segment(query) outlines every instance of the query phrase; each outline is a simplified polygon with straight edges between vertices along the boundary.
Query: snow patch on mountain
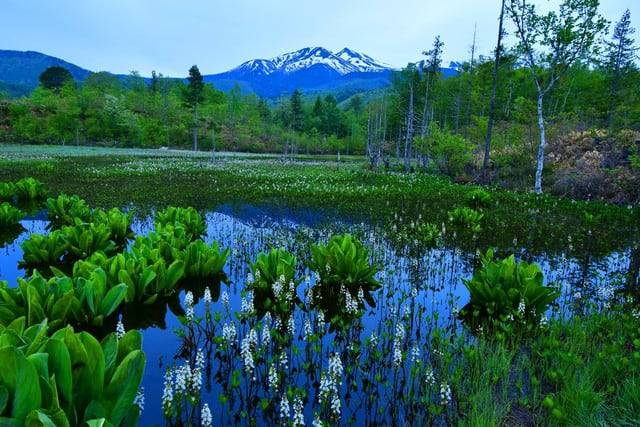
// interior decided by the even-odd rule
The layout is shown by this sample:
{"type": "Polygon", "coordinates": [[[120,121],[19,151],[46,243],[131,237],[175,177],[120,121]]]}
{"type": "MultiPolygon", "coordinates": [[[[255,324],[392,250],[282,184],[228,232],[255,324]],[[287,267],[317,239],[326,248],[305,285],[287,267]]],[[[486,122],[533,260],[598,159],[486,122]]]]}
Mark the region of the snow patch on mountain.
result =
{"type": "Polygon", "coordinates": [[[326,66],[340,74],[344,75],[355,72],[379,72],[388,70],[391,68],[385,64],[376,61],[368,55],[356,52],[348,48],[345,48],[335,54],[327,49],[320,47],[308,47],[292,52],[286,53],[277,57],[269,59],[258,59],[245,62],[233,70],[234,72],[258,74],[259,75],[268,75],[276,72],[291,73],[309,68],[318,65],[326,66]]]}

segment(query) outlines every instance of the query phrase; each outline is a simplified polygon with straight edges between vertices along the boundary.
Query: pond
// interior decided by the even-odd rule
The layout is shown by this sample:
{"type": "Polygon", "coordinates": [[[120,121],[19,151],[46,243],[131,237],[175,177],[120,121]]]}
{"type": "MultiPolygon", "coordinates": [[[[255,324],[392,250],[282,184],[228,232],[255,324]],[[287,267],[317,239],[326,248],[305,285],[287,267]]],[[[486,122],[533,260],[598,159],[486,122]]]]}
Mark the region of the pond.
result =
{"type": "MultiPolygon", "coordinates": [[[[231,251],[225,270],[229,283],[212,283],[192,288],[189,283],[183,284],[180,294],[149,306],[129,307],[120,313],[125,329],[142,329],[147,363],[143,381],[145,405],[139,425],[164,424],[162,408],[166,368],[197,364],[199,348],[203,353],[201,401],[207,403],[213,415],[213,425],[249,424],[252,418],[259,425],[269,425],[286,417],[296,422],[296,414],[302,414],[307,425],[317,420],[365,425],[401,420],[418,425],[425,413],[410,403],[410,397],[397,395],[410,379],[410,365],[418,359],[435,366],[439,355],[433,336],[441,331],[453,335],[462,328],[454,313],[467,302],[468,296],[462,280],[471,276],[478,261],[478,252],[488,246],[476,237],[457,233],[454,240],[445,239],[436,245],[422,245],[413,217],[398,211],[391,223],[352,213],[347,216],[331,209],[309,209],[272,205],[223,204],[204,212],[207,226],[206,242],[216,241],[231,251]],[[382,267],[378,277],[384,286],[375,296],[376,306],[368,309],[357,326],[341,337],[328,329],[315,312],[297,309],[292,326],[295,338],[283,352],[261,332],[271,320],[246,319],[238,315],[249,303],[243,289],[250,273],[249,265],[260,252],[275,247],[284,247],[298,257],[298,297],[305,302],[315,279],[313,273],[304,268],[302,261],[308,257],[309,244],[327,240],[330,235],[347,232],[357,235],[369,249],[374,262],[382,267]],[[188,289],[194,293],[196,317],[205,316],[200,327],[190,327],[179,320],[186,314],[185,297],[188,289]],[[345,381],[326,385],[333,368],[345,373],[345,381]],[[246,365],[246,348],[258,353],[256,367],[246,365]],[[343,401],[336,402],[331,395],[334,385],[343,401]],[[328,363],[336,354],[340,356],[340,367],[328,363]],[[212,303],[205,302],[205,286],[212,295],[212,303]],[[233,339],[212,342],[212,334],[233,339]],[[404,376],[395,371],[406,368],[404,376]],[[283,391],[285,382],[290,393],[283,391]]],[[[630,250],[627,246],[603,248],[590,252],[588,244],[574,249],[569,238],[566,251],[557,250],[562,244],[554,244],[552,251],[525,235],[501,236],[501,241],[512,244],[496,248],[500,254],[514,253],[520,258],[541,265],[546,283],[555,283],[562,294],[549,316],[569,316],[590,304],[604,304],[628,274],[630,250]]],[[[21,221],[25,231],[0,249],[0,278],[14,286],[25,273],[17,267],[22,255],[20,244],[32,233],[47,233],[46,212],[21,221]]],[[[136,234],[146,234],[153,229],[153,213],[137,218],[133,227],[136,234]]],[[[434,400],[447,400],[446,378],[435,378],[434,400]]],[[[202,408],[197,408],[183,416],[199,422],[202,408]]],[[[116,330],[116,316],[105,327],[110,331],[116,330]]],[[[173,386],[180,380],[174,375],[173,386]]]]}

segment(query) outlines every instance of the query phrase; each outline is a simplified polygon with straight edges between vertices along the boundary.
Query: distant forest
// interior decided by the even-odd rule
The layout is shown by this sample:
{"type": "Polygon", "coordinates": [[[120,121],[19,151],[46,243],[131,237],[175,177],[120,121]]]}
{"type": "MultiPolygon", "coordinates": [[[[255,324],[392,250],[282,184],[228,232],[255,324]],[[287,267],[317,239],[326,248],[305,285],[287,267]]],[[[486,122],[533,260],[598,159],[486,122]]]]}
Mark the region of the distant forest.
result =
{"type": "Polygon", "coordinates": [[[285,98],[270,101],[243,92],[237,87],[225,93],[204,82],[196,65],[190,69],[188,81],[166,78],[154,72],[149,81],[134,73],[123,79],[104,73],[91,74],[81,85],[62,67],[50,67],[40,77],[40,86],[27,96],[15,99],[0,97],[0,141],[13,143],[103,145],[130,147],[173,147],[198,150],[236,151],[293,154],[367,155],[370,167],[446,174],[459,181],[497,182],[508,187],[531,187],[541,192],[543,175],[555,192],[581,197],[620,201],[637,199],[640,169],[640,76],[637,48],[629,10],[615,23],[607,23],[599,14],[597,0],[565,0],[557,11],[541,16],[533,7],[521,0],[504,0],[496,29],[497,45],[492,55],[478,55],[474,46],[456,76],[444,77],[440,71],[446,41],[437,37],[425,50],[421,67],[411,64],[394,74],[390,88],[358,94],[339,101],[331,94],[304,94],[297,90],[285,98]]]}

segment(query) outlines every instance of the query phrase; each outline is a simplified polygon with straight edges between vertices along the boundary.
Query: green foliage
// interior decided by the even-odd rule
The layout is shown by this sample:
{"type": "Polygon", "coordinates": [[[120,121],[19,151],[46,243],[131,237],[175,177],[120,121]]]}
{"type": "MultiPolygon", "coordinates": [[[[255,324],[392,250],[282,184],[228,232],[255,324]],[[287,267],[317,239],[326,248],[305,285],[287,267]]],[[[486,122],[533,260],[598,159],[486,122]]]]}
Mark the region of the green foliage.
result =
{"type": "Polygon", "coordinates": [[[489,250],[482,258],[482,266],[476,270],[471,280],[464,280],[464,284],[470,295],[470,301],[460,312],[461,317],[474,332],[480,329],[489,333],[495,333],[499,339],[512,338],[504,334],[519,333],[531,333],[537,331],[542,316],[544,316],[549,306],[560,294],[552,288],[543,285],[543,275],[538,265],[524,262],[517,262],[513,256],[494,262],[493,251],[489,250]]]}
{"type": "Polygon", "coordinates": [[[91,210],[85,201],[77,196],[68,196],[64,194],[60,194],[57,198],[48,198],[46,203],[48,218],[53,228],[58,228],[62,226],[67,226],[76,225],[77,222],[84,223],[90,222],[92,218],[91,210]]]}
{"type": "Polygon", "coordinates": [[[117,426],[135,426],[139,415],[139,410],[134,401],[143,375],[145,359],[139,344],[141,340],[139,331],[132,331],[118,341],[113,333],[106,336],[101,342],[86,332],[75,333],[71,327],[65,327],[47,338],[48,326],[47,321],[25,328],[24,318],[18,318],[5,328],[0,328],[0,363],[3,367],[0,373],[0,395],[6,396],[7,405],[0,405],[0,416],[6,425],[30,425],[63,426],[102,423],[117,426]]]}
{"type": "Polygon", "coordinates": [[[206,230],[206,225],[200,214],[193,207],[184,208],[171,206],[157,213],[155,222],[157,228],[161,228],[158,226],[177,225],[181,225],[184,229],[185,233],[190,236],[190,240],[194,240],[205,234],[206,230]]]}
{"type": "Polygon", "coordinates": [[[75,260],[84,259],[96,252],[100,251],[106,254],[111,254],[115,252],[116,246],[113,240],[111,240],[111,230],[107,224],[101,223],[99,224],[93,223],[62,227],[62,231],[68,244],[67,255],[69,259],[75,260]]]}
{"type": "Polygon", "coordinates": [[[46,196],[46,191],[41,183],[37,180],[31,177],[21,179],[15,183],[15,192],[18,200],[23,201],[30,201],[37,200],[46,196]]]}
{"type": "Polygon", "coordinates": [[[59,230],[55,230],[46,235],[43,235],[35,233],[30,235],[29,238],[22,243],[23,259],[19,264],[21,268],[45,268],[49,266],[56,266],[62,264],[62,258],[67,252],[69,245],[66,234],[59,230]]]}
{"type": "Polygon", "coordinates": [[[2,202],[4,203],[0,203],[0,231],[7,229],[16,227],[19,223],[24,217],[24,213],[7,202],[2,202]]]}
{"type": "Polygon", "coordinates": [[[12,202],[14,199],[16,195],[16,191],[15,184],[10,182],[8,183],[0,183],[0,202],[12,202]]]}
{"type": "Polygon", "coordinates": [[[491,194],[487,191],[481,188],[477,188],[465,194],[465,201],[468,206],[474,209],[481,209],[490,207],[493,202],[491,194]]]}
{"type": "Polygon", "coordinates": [[[418,138],[416,142],[416,146],[419,151],[433,162],[436,169],[441,173],[454,177],[461,175],[472,160],[472,155],[473,145],[468,140],[461,136],[442,129],[435,125],[430,127],[429,135],[424,138],[418,138]]]}
{"type": "Polygon", "coordinates": [[[481,224],[484,214],[481,213],[471,208],[465,207],[459,207],[449,212],[449,220],[456,230],[464,231],[468,231],[475,234],[479,233],[482,229],[481,224]]]}
{"type": "Polygon", "coordinates": [[[99,224],[105,224],[109,230],[110,239],[114,241],[119,248],[125,247],[126,242],[134,237],[134,234],[131,227],[133,215],[131,212],[125,213],[117,208],[113,208],[107,211],[99,209],[94,211],[92,217],[92,222],[99,224]]]}
{"type": "Polygon", "coordinates": [[[219,245],[216,241],[210,246],[201,240],[196,240],[188,245],[177,257],[185,264],[185,278],[203,280],[210,280],[216,278],[220,279],[225,278],[224,269],[230,250],[221,251],[219,245]]]}
{"type": "MultiPolygon", "coordinates": [[[[296,257],[284,249],[273,249],[267,253],[259,253],[251,268],[253,275],[253,281],[247,284],[247,289],[253,291],[254,296],[253,301],[258,315],[263,316],[267,311],[284,320],[288,319],[299,300],[297,296],[297,283],[295,279],[296,265],[296,257]]],[[[283,328],[287,324],[283,322],[283,328]]]]}
{"type": "Polygon", "coordinates": [[[46,89],[59,90],[65,83],[73,82],[73,78],[70,72],[66,68],[59,66],[50,66],[41,73],[39,77],[40,84],[46,89]]]}
{"type": "Polygon", "coordinates": [[[350,234],[332,236],[327,244],[311,245],[311,258],[306,265],[318,274],[318,281],[313,288],[313,301],[327,315],[333,327],[340,328],[346,328],[354,318],[360,317],[365,301],[375,308],[375,301],[371,293],[381,288],[381,284],[374,278],[379,268],[370,262],[368,249],[358,240],[350,234]]]}

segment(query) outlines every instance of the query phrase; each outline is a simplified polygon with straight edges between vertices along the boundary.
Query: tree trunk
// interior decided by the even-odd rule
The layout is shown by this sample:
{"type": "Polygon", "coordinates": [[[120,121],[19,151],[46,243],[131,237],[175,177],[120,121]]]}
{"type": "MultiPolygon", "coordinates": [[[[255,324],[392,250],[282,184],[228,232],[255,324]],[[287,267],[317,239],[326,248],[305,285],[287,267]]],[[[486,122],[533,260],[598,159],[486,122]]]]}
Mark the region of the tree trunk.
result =
{"type": "Polygon", "coordinates": [[[198,116],[197,105],[195,105],[194,108],[194,118],[193,139],[193,149],[194,151],[198,151],[198,126],[197,124],[198,120],[198,116]]]}
{"type": "Polygon", "coordinates": [[[414,105],[413,92],[413,86],[410,86],[410,94],[408,110],[407,119],[407,131],[405,143],[404,162],[404,169],[406,173],[410,170],[411,164],[412,147],[414,127],[414,113],[413,109],[414,105]]]}
{"type": "Polygon", "coordinates": [[[543,112],[543,102],[544,94],[539,90],[537,100],[537,109],[538,125],[540,136],[540,141],[537,153],[537,163],[535,177],[535,191],[538,195],[542,193],[542,176],[544,164],[544,160],[546,144],[545,128],[543,112]]]}
{"type": "Polygon", "coordinates": [[[499,66],[501,50],[501,45],[503,30],[503,24],[505,4],[505,0],[502,0],[501,5],[501,9],[499,21],[499,27],[492,79],[492,90],[489,108],[487,130],[485,138],[485,144],[482,174],[482,179],[485,183],[489,181],[489,176],[488,171],[490,163],[490,150],[495,111],[496,95],[497,91],[499,66]]]}
{"type": "Polygon", "coordinates": [[[211,157],[212,161],[215,161],[216,153],[216,149],[215,132],[215,128],[216,127],[212,126],[212,133],[211,131],[212,137],[212,150],[211,157]]]}

